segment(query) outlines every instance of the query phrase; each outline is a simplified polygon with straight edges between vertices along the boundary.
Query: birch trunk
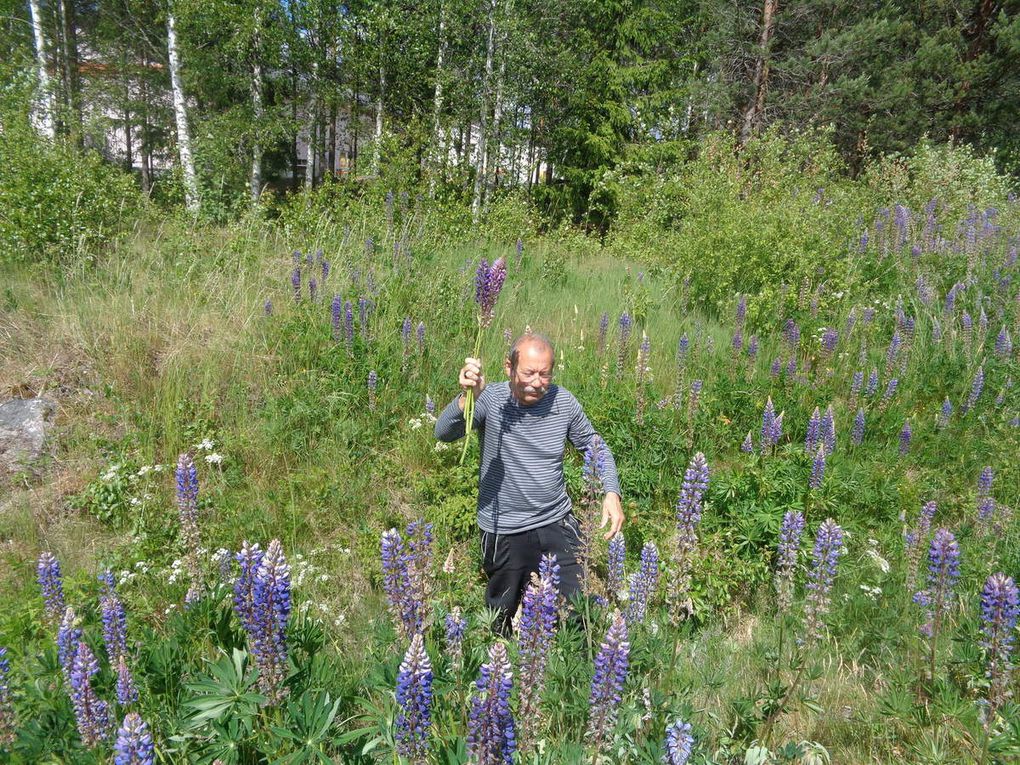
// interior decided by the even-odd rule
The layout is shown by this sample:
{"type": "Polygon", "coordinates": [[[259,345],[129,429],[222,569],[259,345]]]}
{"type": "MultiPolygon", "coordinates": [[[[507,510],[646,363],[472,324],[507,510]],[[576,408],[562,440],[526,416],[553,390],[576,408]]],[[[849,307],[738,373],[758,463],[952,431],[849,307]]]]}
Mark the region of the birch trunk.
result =
{"type": "Polygon", "coordinates": [[[480,117],[479,137],[476,145],[475,174],[472,202],[472,219],[475,224],[480,219],[483,192],[485,187],[485,165],[487,149],[487,139],[490,83],[492,75],[495,31],[496,0],[491,0],[489,8],[488,23],[488,35],[484,76],[482,90],[480,117]]]}
{"type": "Polygon", "coordinates": [[[256,9],[254,24],[251,93],[254,123],[250,188],[253,205],[257,205],[261,194],[263,183],[262,165],[263,157],[263,150],[259,133],[264,119],[263,94],[263,78],[261,56],[261,9],[256,9]]]}
{"type": "Polygon", "coordinates": [[[381,144],[383,133],[384,101],[383,103],[386,82],[385,75],[385,65],[380,60],[379,71],[379,89],[376,107],[374,141],[372,164],[373,165],[372,174],[378,176],[381,170],[381,144]]]}
{"type": "Polygon", "coordinates": [[[446,49],[446,27],[445,8],[443,0],[440,0],[439,13],[438,47],[436,67],[433,119],[433,145],[434,149],[433,164],[433,175],[430,181],[430,191],[434,191],[438,180],[437,176],[444,172],[446,159],[444,138],[441,125],[441,116],[443,105],[443,72],[446,49]]]}
{"type": "Polygon", "coordinates": [[[174,15],[171,6],[167,14],[167,41],[172,93],[178,141],[178,152],[183,174],[186,209],[196,214],[200,208],[200,200],[193,158],[187,115],[187,108],[180,75],[181,68],[178,49],[174,15]]]}
{"type": "Polygon", "coordinates": [[[47,70],[46,53],[46,42],[38,0],[29,0],[30,11],[35,47],[39,98],[37,103],[33,105],[33,111],[38,131],[47,139],[52,141],[55,137],[53,95],[47,70]]]}
{"type": "Polygon", "coordinates": [[[740,138],[741,145],[746,144],[764,109],[765,98],[769,69],[769,49],[774,27],[774,20],[778,5],[778,0],[764,0],[762,28],[760,39],[760,51],[755,63],[753,79],[753,95],[750,103],[744,115],[740,138]]]}

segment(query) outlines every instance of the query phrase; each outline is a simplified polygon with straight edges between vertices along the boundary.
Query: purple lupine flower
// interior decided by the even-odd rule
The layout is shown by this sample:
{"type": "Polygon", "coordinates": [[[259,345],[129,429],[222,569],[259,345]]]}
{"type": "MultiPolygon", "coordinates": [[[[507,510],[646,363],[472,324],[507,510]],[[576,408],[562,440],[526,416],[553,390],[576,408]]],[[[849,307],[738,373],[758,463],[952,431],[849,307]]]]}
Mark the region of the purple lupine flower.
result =
{"type": "Polygon", "coordinates": [[[369,333],[369,315],[371,308],[371,302],[369,298],[364,296],[359,299],[359,333],[363,340],[367,340],[369,333]]]}
{"type": "Polygon", "coordinates": [[[412,321],[410,317],[405,317],[402,324],[401,331],[401,338],[403,349],[403,354],[405,358],[409,356],[411,351],[411,345],[410,345],[412,330],[412,321]]]}
{"type": "Polygon", "coordinates": [[[863,440],[865,428],[865,416],[863,408],[858,408],[851,431],[851,440],[854,445],[860,445],[863,440]]]}
{"type": "Polygon", "coordinates": [[[794,578],[801,537],[805,523],[803,515],[797,511],[787,511],[784,516],[779,535],[777,554],[776,583],[778,608],[781,613],[787,613],[791,607],[794,587],[794,578]]]}
{"type": "Polygon", "coordinates": [[[763,451],[775,445],[772,439],[774,433],[774,425],[776,417],[775,410],[771,397],[768,397],[763,411],[760,435],[760,442],[763,451]]]}
{"type": "Polygon", "coordinates": [[[489,648],[489,662],[482,665],[471,702],[468,724],[467,746],[472,762],[478,765],[512,765],[516,748],[516,731],[510,707],[510,699],[513,687],[513,674],[505,645],[498,642],[489,648]]]}
{"type": "Polygon", "coordinates": [[[467,623],[459,607],[455,607],[452,611],[446,614],[444,621],[444,628],[445,646],[453,667],[457,670],[461,668],[463,657],[463,641],[466,633],[467,623]]]}
{"type": "Polygon", "coordinates": [[[743,333],[742,329],[738,327],[732,336],[731,345],[734,354],[739,354],[743,347],[743,333]]]}
{"type": "Polygon", "coordinates": [[[407,594],[410,589],[410,585],[405,548],[402,537],[396,528],[392,528],[382,534],[381,543],[381,558],[383,574],[383,586],[391,613],[399,632],[404,636],[415,635],[413,620],[408,624],[407,594]]]}
{"type": "Polygon", "coordinates": [[[645,543],[641,551],[639,571],[633,574],[630,581],[629,600],[626,616],[627,622],[632,624],[642,622],[646,615],[648,605],[654,593],[659,577],[659,557],[658,550],[654,543],[649,541],[645,543]]]}
{"type": "Polygon", "coordinates": [[[426,395],[425,404],[425,410],[428,415],[433,416],[436,408],[435,401],[428,395],[426,395]]]}
{"type": "Polygon", "coordinates": [[[782,370],[782,363],[780,358],[776,357],[773,361],[770,366],[770,373],[771,377],[776,378],[779,376],[782,370]]]}
{"type": "Polygon", "coordinates": [[[891,378],[888,382],[883,397],[883,403],[888,403],[895,395],[898,385],[898,378],[891,378]]]}
{"type": "Polygon", "coordinates": [[[58,651],[58,661],[65,675],[65,679],[69,679],[72,666],[79,641],[83,638],[83,633],[78,624],[78,620],[74,610],[71,606],[67,606],[58,630],[56,640],[58,651]]]}
{"type": "Polygon", "coordinates": [[[616,370],[617,379],[622,376],[629,340],[632,329],[633,321],[628,313],[624,312],[619,318],[618,323],[618,350],[616,370]]]}
{"type": "Polygon", "coordinates": [[[234,610],[243,629],[249,634],[254,634],[257,628],[255,609],[254,585],[257,572],[261,563],[264,552],[257,543],[251,544],[246,539],[242,545],[241,551],[235,556],[240,566],[240,573],[234,584],[234,610]]]}
{"type": "Polygon", "coordinates": [[[308,266],[312,266],[315,262],[313,253],[309,252],[305,254],[305,261],[308,266]]]}
{"type": "Polygon", "coordinates": [[[821,340],[821,346],[825,354],[831,357],[835,351],[839,338],[839,334],[837,330],[831,327],[827,327],[824,331],[821,340]]]}
{"type": "Polygon", "coordinates": [[[687,765],[693,748],[694,739],[691,733],[691,724],[678,719],[666,727],[665,753],[662,759],[663,765],[687,765]]]}
{"type": "Polygon", "coordinates": [[[914,529],[906,532],[904,536],[907,567],[906,579],[908,593],[915,590],[921,546],[927,539],[937,507],[935,501],[929,501],[922,506],[914,529]]]}
{"type": "Polygon", "coordinates": [[[690,390],[688,400],[688,419],[693,422],[697,411],[701,393],[703,388],[703,380],[697,379],[691,382],[690,390]]]}
{"type": "Polygon", "coordinates": [[[423,765],[427,760],[429,734],[431,727],[431,709],[433,698],[432,687],[433,673],[422,635],[418,633],[414,635],[398,671],[396,690],[396,698],[399,709],[395,724],[395,734],[398,752],[413,765],[423,765]]]}
{"type": "Polygon", "coordinates": [[[748,357],[753,360],[757,358],[759,347],[759,339],[757,335],[752,335],[749,340],[746,351],[748,357]]]}
{"type": "Polygon", "coordinates": [[[321,279],[323,284],[325,284],[326,280],[330,273],[331,264],[328,260],[322,259],[321,264],[321,279]]]}
{"type": "Polygon", "coordinates": [[[524,245],[522,238],[518,238],[516,242],[516,264],[519,266],[521,262],[523,253],[524,245]]]}
{"type": "Polygon", "coordinates": [[[606,469],[606,446],[600,435],[596,434],[591,440],[588,446],[585,450],[582,469],[584,505],[589,505],[594,502],[604,493],[603,480],[606,469]]]}
{"type": "Polygon", "coordinates": [[[783,423],[784,415],[782,412],[773,420],[770,440],[773,445],[777,445],[781,439],[783,434],[783,423]]]}
{"type": "Polygon", "coordinates": [[[798,364],[796,356],[791,356],[786,366],[785,372],[788,378],[794,379],[798,368],[798,364]]]}
{"type": "Polygon", "coordinates": [[[998,709],[1010,696],[1011,653],[1013,649],[1017,622],[1020,609],[1018,589],[1013,579],[1002,573],[995,573],[988,577],[982,592],[982,633],[981,648],[985,651],[989,684],[988,701],[993,709],[998,709]]]}
{"type": "Polygon", "coordinates": [[[996,338],[995,347],[995,354],[1002,358],[1006,359],[1012,354],[1012,343],[1009,331],[1004,323],[996,338]]]}
{"type": "Polygon", "coordinates": [[[977,483],[978,497],[984,497],[990,496],[994,477],[994,472],[992,466],[984,466],[980,474],[977,483]]]}
{"type": "Polygon", "coordinates": [[[872,307],[868,307],[863,310],[862,315],[862,319],[865,324],[869,324],[875,319],[876,313],[876,309],[872,307]]]}
{"type": "Polygon", "coordinates": [[[416,333],[418,353],[423,356],[425,349],[426,327],[423,321],[420,321],[417,326],[416,333]]]}
{"type": "Polygon", "coordinates": [[[302,294],[302,280],[301,269],[299,266],[295,266],[291,275],[291,281],[295,302],[300,302],[302,294]]]}
{"type": "Polygon", "coordinates": [[[808,594],[805,606],[805,620],[806,638],[811,644],[821,639],[824,626],[824,619],[829,610],[831,590],[837,571],[838,559],[842,553],[843,541],[843,530],[829,517],[821,525],[818,530],[812,555],[812,562],[809,570],[807,588],[808,594]]]}
{"type": "Polygon", "coordinates": [[[792,350],[795,350],[799,344],[801,334],[799,326],[796,323],[792,318],[788,318],[785,323],[784,328],[784,340],[792,350]]]}
{"type": "Polygon", "coordinates": [[[969,313],[964,312],[961,318],[962,332],[964,343],[969,346],[972,341],[973,325],[973,320],[969,313]]]}
{"type": "Polygon", "coordinates": [[[79,640],[75,650],[70,672],[69,691],[74,710],[78,731],[84,745],[89,748],[93,748],[109,738],[111,731],[108,704],[98,698],[90,680],[99,672],[98,662],[86,642],[79,640]]]}
{"type": "Polygon", "coordinates": [[[114,746],[114,765],[154,765],[154,744],[147,725],[137,713],[131,711],[125,717],[117,732],[116,740],[114,746]]]}
{"type": "Polygon", "coordinates": [[[909,419],[904,422],[903,427],[899,435],[899,456],[904,456],[908,453],[912,436],[912,430],[909,419]]]}
{"type": "Polygon", "coordinates": [[[428,598],[433,564],[433,524],[420,520],[415,520],[409,524],[405,530],[405,538],[407,549],[407,565],[409,589],[407,596],[415,606],[415,623],[419,631],[423,630],[427,621],[428,598]]]}
{"type": "Polygon", "coordinates": [[[844,330],[844,334],[847,338],[851,335],[854,328],[856,326],[857,318],[856,306],[850,308],[850,310],[847,317],[844,330]]]}
{"type": "Polygon", "coordinates": [[[16,719],[10,687],[10,665],[6,655],[8,650],[0,645],[0,751],[14,743],[16,732],[16,719]]]}
{"type": "Polygon", "coordinates": [[[317,281],[315,277],[310,277],[308,283],[309,294],[309,298],[311,302],[316,302],[318,285],[317,281]]]}
{"type": "Polygon", "coordinates": [[[403,638],[407,639],[424,629],[426,620],[426,600],[429,576],[432,560],[432,524],[415,521],[407,527],[405,540],[394,527],[382,535],[382,553],[383,585],[396,627],[403,638]]]}
{"type": "Polygon", "coordinates": [[[940,528],[935,533],[929,548],[928,586],[926,590],[915,594],[914,601],[926,609],[926,621],[921,628],[921,632],[924,636],[934,639],[938,636],[945,615],[952,605],[953,591],[959,577],[960,555],[959,547],[954,535],[948,529],[940,528]]]}
{"type": "Polygon", "coordinates": [[[519,671],[520,689],[518,709],[519,729],[519,747],[523,753],[529,751],[537,738],[542,720],[540,702],[545,683],[545,676],[551,647],[557,624],[559,594],[557,585],[553,580],[551,569],[557,567],[554,556],[549,556],[553,559],[547,566],[546,572],[528,585],[522,600],[522,610],[519,627],[519,671]]]}
{"type": "Polygon", "coordinates": [[[543,554],[540,559],[538,574],[539,578],[548,578],[553,584],[558,591],[560,584],[560,566],[557,561],[556,555],[552,554],[543,554]]]}
{"type": "Polygon", "coordinates": [[[826,452],[824,444],[819,444],[813,460],[811,475],[809,481],[809,488],[813,490],[820,489],[823,481],[826,464],[826,452]]]}
{"type": "Polygon", "coordinates": [[[618,598],[624,589],[625,573],[626,543],[623,533],[617,533],[608,543],[608,589],[611,596],[618,598]]]}
{"type": "Polygon", "coordinates": [[[630,646],[628,639],[627,622],[618,610],[596,656],[589,703],[589,722],[585,739],[592,741],[594,751],[600,751],[606,745],[616,724],[618,708],[622,700],[622,693],[628,675],[630,646]]]}
{"type": "Polygon", "coordinates": [[[691,460],[685,474],[676,505],[676,520],[678,533],[684,543],[689,542],[691,538],[696,532],[696,527],[700,521],[703,508],[703,498],[709,482],[709,468],[705,455],[701,452],[697,452],[691,460]]]}
{"type": "Polygon", "coordinates": [[[332,336],[335,342],[341,341],[342,328],[343,306],[343,301],[341,295],[337,294],[332,298],[331,305],[331,319],[332,336]]]}
{"type": "Polygon", "coordinates": [[[895,367],[898,355],[902,346],[902,339],[898,330],[894,332],[886,353],[886,374],[890,374],[895,367]]]}
{"type": "Polygon", "coordinates": [[[273,311],[273,305],[271,300],[267,299],[264,304],[264,315],[268,317],[272,315],[273,311]]]}
{"type": "Polygon", "coordinates": [[[299,264],[303,257],[303,254],[299,250],[295,250],[292,254],[292,264],[299,264]]]}
{"type": "Polygon", "coordinates": [[[988,318],[982,305],[980,312],[978,323],[980,339],[983,343],[987,335],[988,325],[988,318]]]}
{"type": "Polygon", "coordinates": [[[375,245],[374,241],[372,237],[367,237],[365,241],[364,250],[365,255],[370,258],[374,255],[375,249],[375,245]]]}
{"type": "Polygon", "coordinates": [[[66,605],[62,585],[62,579],[59,561],[49,551],[43,551],[39,557],[37,567],[37,580],[43,597],[46,617],[52,623],[57,623],[64,616],[66,605]]]}
{"type": "Polygon", "coordinates": [[[943,335],[942,326],[936,318],[932,317],[932,337],[935,342],[941,342],[943,335]]]}
{"type": "Polygon", "coordinates": [[[260,691],[268,697],[271,703],[279,702],[287,692],[283,685],[287,671],[287,651],[286,630],[292,606],[291,597],[290,571],[279,540],[273,539],[267,547],[256,570],[252,588],[254,632],[248,634],[251,651],[259,668],[258,679],[260,691]]]}
{"type": "Polygon", "coordinates": [[[754,449],[751,430],[749,431],[741,444],[740,450],[744,453],[753,453],[754,449]]]}
{"type": "Polygon", "coordinates": [[[99,579],[103,586],[103,590],[100,597],[100,606],[103,636],[104,642],[111,667],[116,668],[120,657],[125,656],[127,652],[126,627],[126,613],[123,603],[116,593],[112,574],[108,569],[100,574],[99,579]]]}
{"type": "Polygon", "coordinates": [[[950,398],[946,397],[940,409],[936,424],[938,429],[943,429],[947,427],[953,410],[953,407],[950,398]]]}
{"type": "Polygon", "coordinates": [[[175,472],[176,484],[176,497],[179,513],[181,540],[186,551],[192,554],[200,545],[199,533],[197,521],[198,511],[198,482],[197,469],[193,459],[188,452],[180,454],[175,472]]]}
{"type": "Polygon", "coordinates": [[[747,299],[746,295],[740,295],[738,299],[736,310],[736,326],[740,327],[743,326],[746,318],[747,306],[747,299]]]}
{"type": "Polygon", "coordinates": [[[480,309],[480,324],[485,329],[491,325],[495,305],[502,289],[506,276],[506,266],[505,259],[500,257],[489,266],[488,262],[483,258],[476,273],[476,300],[480,309]]]}
{"type": "Polygon", "coordinates": [[[371,370],[368,375],[367,379],[368,401],[370,410],[375,410],[376,406],[376,395],[378,380],[378,376],[375,370],[371,370]]]}
{"type": "Polygon", "coordinates": [[[344,338],[349,353],[352,352],[354,336],[354,327],[353,306],[350,300],[344,302],[344,338]]]}
{"type": "Polygon", "coordinates": [[[121,707],[126,707],[138,701],[139,695],[129,668],[127,664],[125,656],[123,654],[118,657],[116,670],[117,674],[116,692],[118,703],[121,707]]]}
{"type": "Polygon", "coordinates": [[[820,425],[821,417],[819,408],[816,406],[809,419],[805,439],[805,452],[812,453],[816,448],[820,433],[820,425]]]}
{"type": "Polygon", "coordinates": [[[953,314],[955,309],[955,301],[957,296],[958,288],[963,285],[956,284],[947,292],[944,303],[943,310],[944,315],[949,316],[953,314]]]}
{"type": "Polygon", "coordinates": [[[821,418],[819,429],[819,436],[820,442],[824,445],[827,454],[831,454],[835,452],[836,448],[836,434],[834,413],[830,404],[821,418]]]}
{"type": "Polygon", "coordinates": [[[864,394],[868,397],[874,396],[877,391],[879,379],[877,368],[873,368],[869,375],[867,386],[864,394]]]}
{"type": "Polygon", "coordinates": [[[606,347],[607,336],[609,321],[609,317],[607,312],[603,312],[600,318],[597,339],[597,352],[599,356],[604,354],[606,347]]]}
{"type": "Polygon", "coordinates": [[[970,393],[965,406],[965,412],[973,409],[983,390],[984,384],[984,375],[983,366],[980,365],[972,381],[970,393]]]}

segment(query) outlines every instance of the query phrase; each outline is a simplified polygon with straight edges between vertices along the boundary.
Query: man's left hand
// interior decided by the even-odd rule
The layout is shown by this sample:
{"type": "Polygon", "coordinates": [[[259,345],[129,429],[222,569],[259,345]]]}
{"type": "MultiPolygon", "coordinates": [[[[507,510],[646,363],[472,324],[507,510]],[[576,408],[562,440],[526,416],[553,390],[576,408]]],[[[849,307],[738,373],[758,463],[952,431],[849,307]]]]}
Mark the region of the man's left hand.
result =
{"type": "Polygon", "coordinates": [[[604,496],[602,518],[599,528],[605,528],[608,522],[610,524],[610,528],[608,532],[604,534],[604,539],[609,540],[619,533],[625,520],[625,518],[622,508],[620,496],[613,492],[609,492],[604,496]]]}

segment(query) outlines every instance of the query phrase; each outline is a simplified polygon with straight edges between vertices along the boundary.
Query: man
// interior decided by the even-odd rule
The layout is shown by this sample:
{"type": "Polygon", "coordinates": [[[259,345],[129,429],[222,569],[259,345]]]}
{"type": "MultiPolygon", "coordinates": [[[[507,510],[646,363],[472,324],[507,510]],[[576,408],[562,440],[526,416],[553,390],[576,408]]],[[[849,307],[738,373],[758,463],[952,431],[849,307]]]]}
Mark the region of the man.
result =
{"type": "MultiPolygon", "coordinates": [[[[542,554],[555,554],[560,567],[560,592],[567,598],[579,590],[580,565],[576,557],[582,536],[566,490],[563,469],[564,446],[567,439],[579,450],[585,450],[597,435],[577,399],[567,390],[551,383],[556,355],[550,339],[531,332],[512,343],[504,368],[509,381],[486,385],[479,359],[467,358],[458,378],[463,390],[473,389],[475,404],[472,427],[477,433],[481,447],[478,511],[484,569],[488,578],[486,604],[500,613],[494,629],[506,637],[531,573],[537,571],[542,554]]],[[[605,540],[619,533],[624,521],[618,477],[613,457],[605,447],[604,496],[600,529],[610,524],[605,540]]],[[[436,422],[435,437],[447,443],[465,436],[464,397],[463,392],[446,407],[436,422]]]]}

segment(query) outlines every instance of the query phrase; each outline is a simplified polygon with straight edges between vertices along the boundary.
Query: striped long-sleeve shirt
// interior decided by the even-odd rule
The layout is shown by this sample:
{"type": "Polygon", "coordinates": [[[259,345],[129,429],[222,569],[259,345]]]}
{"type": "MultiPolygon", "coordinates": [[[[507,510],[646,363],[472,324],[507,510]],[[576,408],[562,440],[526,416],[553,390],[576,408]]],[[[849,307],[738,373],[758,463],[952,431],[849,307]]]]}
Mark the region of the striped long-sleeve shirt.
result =
{"type": "MultiPolygon", "coordinates": [[[[499,534],[517,533],[540,527],[558,520],[571,510],[571,501],[567,493],[563,469],[564,450],[567,439],[579,450],[585,450],[597,434],[576,398],[567,390],[554,384],[538,402],[529,406],[522,405],[511,394],[508,381],[487,385],[475,404],[473,422],[481,447],[478,506],[478,523],[483,531],[499,534]]],[[[465,436],[465,419],[456,397],[442,412],[435,425],[435,437],[442,441],[451,442],[465,436]]],[[[614,456],[605,447],[605,470],[602,480],[605,491],[621,494],[614,456]]]]}

